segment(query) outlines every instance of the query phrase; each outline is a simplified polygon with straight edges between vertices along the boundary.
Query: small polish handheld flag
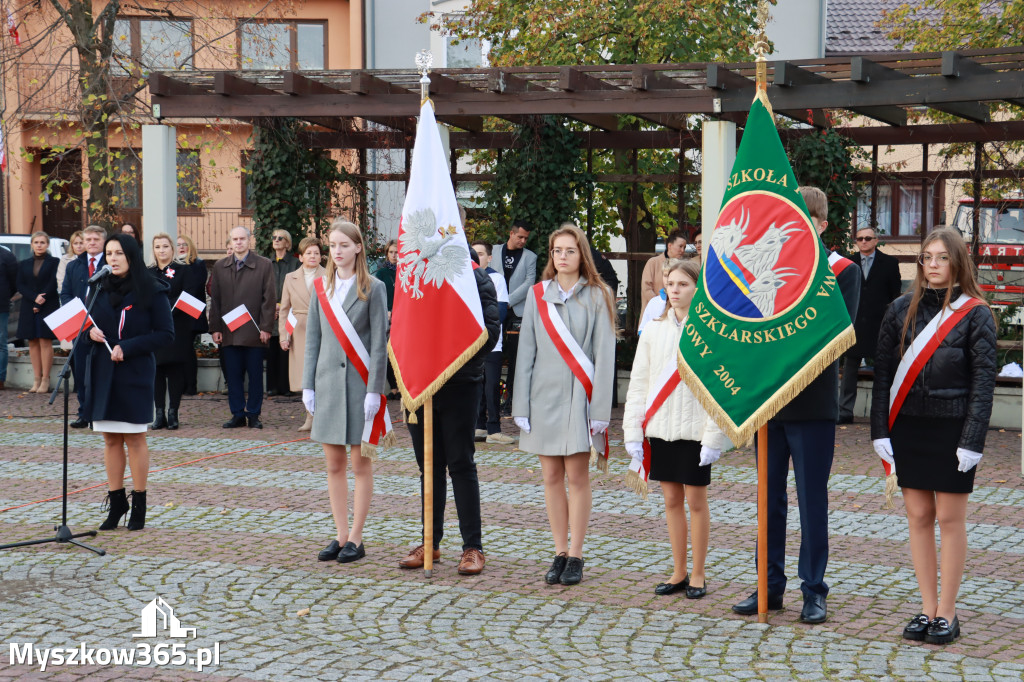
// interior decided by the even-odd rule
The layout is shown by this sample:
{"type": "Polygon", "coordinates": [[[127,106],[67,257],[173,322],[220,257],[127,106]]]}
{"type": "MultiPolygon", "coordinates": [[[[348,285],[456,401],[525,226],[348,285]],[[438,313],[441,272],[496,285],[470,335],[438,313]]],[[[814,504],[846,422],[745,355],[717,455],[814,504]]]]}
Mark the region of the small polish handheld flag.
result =
{"type": "Polygon", "coordinates": [[[286,318],[285,329],[288,334],[293,334],[298,321],[297,318],[292,310],[289,310],[288,314],[286,318]]]}
{"type": "Polygon", "coordinates": [[[223,321],[231,332],[235,331],[246,323],[252,321],[255,325],[255,322],[243,303],[223,316],[223,321]]]}
{"type": "Polygon", "coordinates": [[[59,340],[64,341],[72,341],[82,326],[83,320],[86,320],[85,325],[83,329],[88,329],[92,323],[91,318],[86,321],[87,313],[84,303],[77,297],[44,318],[45,322],[59,340]]]}
{"type": "Polygon", "coordinates": [[[16,19],[12,10],[8,9],[7,17],[8,25],[8,32],[10,36],[14,38],[15,44],[16,46],[20,46],[20,37],[18,31],[16,19]]]}
{"type": "Polygon", "coordinates": [[[6,143],[3,137],[2,129],[0,129],[0,171],[7,171],[6,147],[6,143]]]}
{"type": "Polygon", "coordinates": [[[183,291],[174,305],[174,308],[184,312],[194,319],[198,319],[206,307],[206,303],[183,291]]]}

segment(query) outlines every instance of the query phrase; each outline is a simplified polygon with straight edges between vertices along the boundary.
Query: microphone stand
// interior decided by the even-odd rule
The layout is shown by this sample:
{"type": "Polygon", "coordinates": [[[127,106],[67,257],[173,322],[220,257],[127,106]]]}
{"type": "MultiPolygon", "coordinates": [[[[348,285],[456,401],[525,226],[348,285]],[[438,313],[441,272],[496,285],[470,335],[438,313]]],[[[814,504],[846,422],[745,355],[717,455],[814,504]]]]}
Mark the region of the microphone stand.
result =
{"type": "MultiPolygon", "coordinates": [[[[83,338],[83,331],[90,317],[92,308],[99,295],[92,295],[88,303],[85,317],[58,378],[57,384],[47,404],[53,404],[59,391],[64,387],[63,453],[62,523],[54,527],[57,536],[47,538],[0,545],[0,550],[49,543],[72,544],[94,552],[101,556],[106,554],[105,550],[77,541],[80,537],[95,537],[97,533],[96,529],[80,533],[73,533],[68,525],[68,474],[69,402],[68,375],[75,356],[75,351],[83,338]]],[[[95,283],[95,294],[102,288],[102,278],[95,283]]]]}

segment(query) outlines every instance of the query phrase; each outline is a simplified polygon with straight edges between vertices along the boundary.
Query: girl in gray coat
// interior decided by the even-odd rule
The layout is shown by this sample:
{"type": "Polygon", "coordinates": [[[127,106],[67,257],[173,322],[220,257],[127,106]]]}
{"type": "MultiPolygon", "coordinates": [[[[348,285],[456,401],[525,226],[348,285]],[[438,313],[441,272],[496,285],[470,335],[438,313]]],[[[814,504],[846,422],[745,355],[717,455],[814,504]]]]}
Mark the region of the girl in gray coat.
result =
{"type": "Polygon", "coordinates": [[[520,333],[512,413],[521,430],[520,449],[540,455],[547,511],[557,554],[544,580],[549,584],[573,585],[581,582],[583,565],[582,548],[591,509],[591,493],[588,468],[593,437],[606,431],[609,423],[616,333],[613,294],[597,272],[585,234],[569,222],[549,236],[549,258],[540,283],[528,294],[520,333]],[[589,398],[584,383],[571,369],[565,353],[576,354],[574,364],[585,368],[592,389],[589,398]],[[570,490],[566,496],[565,479],[570,490]],[[559,337],[557,346],[552,333],[559,337]]]}
{"type": "Polygon", "coordinates": [[[329,257],[324,277],[314,283],[315,294],[310,297],[303,374],[303,402],[313,417],[311,439],[323,443],[327,466],[329,495],[337,536],[317,557],[322,561],[353,562],[365,556],[362,534],[373,491],[372,462],[362,451],[361,444],[365,422],[373,419],[379,409],[385,385],[387,322],[386,290],[384,284],[370,276],[366,262],[363,238],[357,225],[337,218],[329,231],[329,257]],[[343,334],[346,327],[357,337],[346,342],[357,341],[365,350],[369,360],[365,363],[366,381],[360,372],[363,361],[347,356],[335,330],[343,334]],[[347,444],[350,448],[355,483],[352,528],[348,524],[347,499],[347,444]]]}

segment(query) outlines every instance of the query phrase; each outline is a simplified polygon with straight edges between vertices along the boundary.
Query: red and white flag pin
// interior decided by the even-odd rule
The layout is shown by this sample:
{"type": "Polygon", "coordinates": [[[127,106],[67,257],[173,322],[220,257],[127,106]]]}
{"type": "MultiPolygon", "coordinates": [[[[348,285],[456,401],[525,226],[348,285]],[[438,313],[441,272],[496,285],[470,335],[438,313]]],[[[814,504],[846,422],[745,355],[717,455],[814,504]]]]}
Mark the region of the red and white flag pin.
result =
{"type": "Polygon", "coordinates": [[[92,319],[87,319],[87,310],[82,300],[76,297],[43,319],[59,340],[64,341],[72,341],[76,336],[80,328],[88,329],[92,324],[92,319]],[[83,320],[85,320],[84,328],[82,326],[83,320]]]}
{"type": "Polygon", "coordinates": [[[234,332],[246,323],[250,321],[259,328],[243,303],[223,316],[223,320],[230,331],[234,332]]]}
{"type": "Polygon", "coordinates": [[[293,334],[298,321],[293,311],[290,308],[288,314],[286,318],[285,325],[286,332],[289,334],[293,334]]]}
{"type": "Polygon", "coordinates": [[[206,303],[183,291],[175,303],[173,307],[184,312],[194,319],[198,319],[206,307],[206,303]]]}

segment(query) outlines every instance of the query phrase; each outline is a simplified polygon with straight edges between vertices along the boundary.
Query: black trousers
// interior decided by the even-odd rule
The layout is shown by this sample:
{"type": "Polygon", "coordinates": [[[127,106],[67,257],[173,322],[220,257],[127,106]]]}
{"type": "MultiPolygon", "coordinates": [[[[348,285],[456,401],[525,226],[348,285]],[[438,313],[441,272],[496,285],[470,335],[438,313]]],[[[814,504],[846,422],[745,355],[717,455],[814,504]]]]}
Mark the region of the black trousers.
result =
{"type": "Polygon", "coordinates": [[[87,332],[83,332],[83,339],[75,349],[75,352],[71,359],[72,365],[72,375],[74,380],[75,390],[79,404],[77,415],[80,419],[83,418],[83,403],[82,396],[85,386],[85,369],[87,362],[89,348],[91,343],[88,338],[87,332]]]}
{"type": "Polygon", "coordinates": [[[502,351],[495,351],[488,354],[484,361],[484,383],[480,401],[476,429],[486,429],[489,434],[501,432],[500,423],[500,383],[502,364],[502,351]]]}
{"type": "Polygon", "coordinates": [[[195,353],[195,334],[193,337],[192,351],[186,357],[184,372],[185,372],[184,391],[184,395],[196,395],[198,392],[197,380],[198,368],[198,359],[195,353]]]}
{"type": "Polygon", "coordinates": [[[511,406],[513,394],[517,352],[518,348],[519,333],[518,329],[522,318],[517,317],[510,312],[507,318],[504,327],[503,350],[507,365],[506,387],[507,391],[507,405],[511,406]],[[510,330],[515,324],[515,332],[510,330]]]}
{"type": "Polygon", "coordinates": [[[268,393],[278,393],[286,395],[290,392],[290,388],[288,351],[283,350],[280,346],[280,336],[271,336],[266,353],[266,389],[268,393]]]}
{"type": "Polygon", "coordinates": [[[857,385],[859,369],[862,357],[847,353],[844,357],[843,374],[840,390],[839,413],[840,417],[853,417],[857,394],[857,385]]]}
{"type": "MultiPolygon", "coordinates": [[[[479,485],[475,461],[474,428],[482,384],[478,383],[446,384],[433,396],[433,544],[437,549],[443,536],[444,518],[447,491],[446,468],[451,480],[464,550],[472,548],[482,551],[482,538],[479,485]]],[[[416,424],[408,423],[415,454],[420,470],[421,494],[423,490],[423,467],[424,463],[423,440],[423,407],[416,412],[416,424]]]]}
{"type": "Polygon", "coordinates": [[[163,411],[165,404],[165,394],[169,396],[169,408],[175,410],[179,409],[186,380],[185,375],[186,363],[166,363],[156,365],[154,392],[154,401],[157,411],[163,411]]]}

